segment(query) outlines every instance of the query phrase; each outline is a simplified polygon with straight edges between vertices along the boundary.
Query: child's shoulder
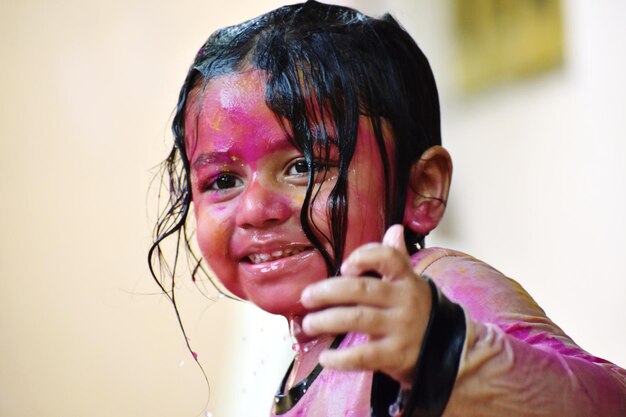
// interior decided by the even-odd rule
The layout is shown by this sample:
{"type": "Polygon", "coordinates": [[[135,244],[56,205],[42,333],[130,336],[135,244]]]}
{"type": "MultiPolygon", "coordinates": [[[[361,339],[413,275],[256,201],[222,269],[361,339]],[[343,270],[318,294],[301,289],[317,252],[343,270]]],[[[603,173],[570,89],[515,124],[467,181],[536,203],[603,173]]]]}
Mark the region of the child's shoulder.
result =
{"type": "Polygon", "coordinates": [[[427,276],[434,280],[438,285],[442,286],[467,279],[474,281],[491,280],[495,279],[497,281],[502,279],[513,282],[512,280],[496,269],[484,262],[479,260],[472,256],[462,252],[451,249],[435,247],[423,248],[411,257],[413,267],[416,273],[427,276]]]}
{"type": "Polygon", "coordinates": [[[462,305],[473,319],[483,322],[489,322],[499,324],[509,321],[511,315],[545,316],[544,312],[518,282],[508,277],[488,264],[469,255],[455,250],[440,248],[426,248],[413,255],[412,260],[415,272],[433,280],[445,295],[453,301],[462,305]]]}

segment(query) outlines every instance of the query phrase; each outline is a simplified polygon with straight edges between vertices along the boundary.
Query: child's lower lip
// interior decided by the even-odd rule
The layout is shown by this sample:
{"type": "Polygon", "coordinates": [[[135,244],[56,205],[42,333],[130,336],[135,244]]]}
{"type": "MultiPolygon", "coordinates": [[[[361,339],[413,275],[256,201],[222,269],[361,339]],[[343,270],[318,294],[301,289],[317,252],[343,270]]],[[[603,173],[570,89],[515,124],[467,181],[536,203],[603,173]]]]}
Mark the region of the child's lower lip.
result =
{"type": "Polygon", "coordinates": [[[307,262],[316,253],[312,248],[307,248],[294,254],[265,262],[253,263],[249,261],[243,261],[239,263],[240,268],[249,273],[256,275],[263,275],[275,273],[292,272],[291,269],[295,273],[302,267],[302,263],[307,262]]]}

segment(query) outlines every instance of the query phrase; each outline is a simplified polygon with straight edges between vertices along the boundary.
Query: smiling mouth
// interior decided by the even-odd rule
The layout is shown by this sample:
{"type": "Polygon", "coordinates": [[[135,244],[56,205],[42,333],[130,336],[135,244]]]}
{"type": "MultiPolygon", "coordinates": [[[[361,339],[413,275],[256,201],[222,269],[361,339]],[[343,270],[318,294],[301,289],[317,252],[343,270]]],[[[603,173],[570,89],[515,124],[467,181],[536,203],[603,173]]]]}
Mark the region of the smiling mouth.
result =
{"type": "Polygon", "coordinates": [[[288,257],[293,256],[307,250],[311,249],[311,247],[302,247],[298,248],[288,248],[286,249],[273,251],[269,253],[257,253],[249,255],[244,259],[252,264],[256,264],[274,261],[280,259],[288,257]]]}

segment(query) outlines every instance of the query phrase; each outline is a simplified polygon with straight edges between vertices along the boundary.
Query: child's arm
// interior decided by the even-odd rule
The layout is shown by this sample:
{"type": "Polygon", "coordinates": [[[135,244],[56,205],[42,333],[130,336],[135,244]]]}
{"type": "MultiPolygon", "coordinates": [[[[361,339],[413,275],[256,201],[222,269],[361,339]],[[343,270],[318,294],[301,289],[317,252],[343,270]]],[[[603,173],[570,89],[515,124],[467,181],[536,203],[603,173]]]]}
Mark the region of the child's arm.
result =
{"type": "MultiPolygon", "coordinates": [[[[520,286],[488,266],[465,255],[443,250],[427,250],[420,253],[416,262],[416,273],[430,276],[451,299],[465,307],[467,331],[457,379],[444,416],[626,416],[626,373],[615,365],[588,355],[572,342],[543,312],[520,286]]],[[[303,303],[308,307],[317,308],[337,306],[306,316],[304,330],[313,334],[358,331],[373,334],[371,343],[345,351],[325,353],[320,359],[325,366],[343,369],[362,369],[381,370],[390,375],[405,387],[409,386],[430,308],[430,291],[412,271],[407,270],[408,257],[397,250],[379,245],[367,245],[352,253],[341,270],[346,275],[357,275],[363,271],[374,270],[383,275],[384,280],[345,277],[326,281],[311,287],[303,294],[303,303]]]]}
{"type": "Polygon", "coordinates": [[[467,319],[467,333],[458,376],[453,393],[446,409],[445,416],[622,416],[626,415],[626,372],[617,366],[588,354],[575,344],[562,330],[546,317],[544,312],[518,284],[487,265],[466,255],[450,251],[434,249],[420,255],[416,267],[417,272],[431,276],[443,292],[465,308],[467,319]]]}

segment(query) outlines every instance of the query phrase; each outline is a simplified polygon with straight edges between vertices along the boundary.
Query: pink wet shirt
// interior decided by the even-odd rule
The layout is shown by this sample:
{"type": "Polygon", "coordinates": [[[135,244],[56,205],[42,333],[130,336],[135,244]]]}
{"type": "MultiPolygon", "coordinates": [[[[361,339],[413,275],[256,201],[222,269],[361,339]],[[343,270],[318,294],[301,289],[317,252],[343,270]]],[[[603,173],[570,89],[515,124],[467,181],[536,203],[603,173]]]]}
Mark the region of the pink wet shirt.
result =
{"type": "MultiPolygon", "coordinates": [[[[365,371],[352,372],[340,371],[324,368],[314,381],[306,392],[292,408],[279,416],[286,417],[370,417],[370,401],[373,373],[365,371]]],[[[367,335],[354,333],[348,333],[337,348],[339,350],[359,345],[367,341],[367,335]]],[[[277,416],[272,412],[271,417],[277,416]]]]}
{"type": "MultiPolygon", "coordinates": [[[[415,272],[430,277],[447,297],[462,306],[466,316],[467,332],[456,382],[443,417],[549,417],[626,417],[626,371],[610,362],[593,356],[581,349],[553,322],[519,284],[488,265],[462,253],[444,249],[427,248],[412,257],[415,272]]],[[[345,372],[323,369],[304,396],[289,411],[279,416],[290,417],[370,417],[372,372],[345,372]]],[[[338,349],[365,343],[367,335],[348,334],[338,349]]]]}

